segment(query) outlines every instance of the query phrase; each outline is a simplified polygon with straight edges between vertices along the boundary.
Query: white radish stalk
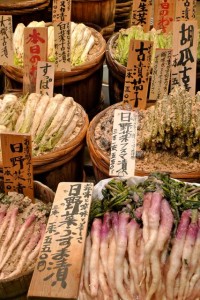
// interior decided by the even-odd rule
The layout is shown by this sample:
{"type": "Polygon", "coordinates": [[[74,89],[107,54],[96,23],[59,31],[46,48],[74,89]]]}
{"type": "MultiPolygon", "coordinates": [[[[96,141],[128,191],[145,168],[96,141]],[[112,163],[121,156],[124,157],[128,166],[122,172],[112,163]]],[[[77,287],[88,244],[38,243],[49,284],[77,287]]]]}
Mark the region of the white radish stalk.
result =
{"type": "Polygon", "coordinates": [[[101,237],[100,246],[100,256],[103,268],[106,275],[108,278],[108,245],[111,234],[110,227],[111,229],[111,216],[109,212],[108,212],[104,214],[102,227],[101,228],[101,234],[100,232],[101,237]]]}
{"type": "Polygon", "coordinates": [[[160,225],[158,231],[158,235],[154,251],[152,253],[150,258],[151,264],[152,276],[152,280],[151,285],[147,293],[146,300],[152,299],[151,298],[158,289],[160,284],[161,284],[162,276],[161,272],[162,270],[161,257],[160,255],[163,250],[165,246],[165,245],[170,238],[174,218],[169,204],[167,200],[163,199],[161,203],[161,216],[160,225]]]}
{"type": "Polygon", "coordinates": [[[25,237],[24,237],[22,242],[20,243],[16,249],[16,252],[15,255],[17,261],[18,259],[26,245],[27,245],[33,233],[34,229],[34,224],[32,224],[29,229],[27,233],[26,231],[25,237]]]}
{"type": "Polygon", "coordinates": [[[21,227],[16,237],[16,238],[12,244],[8,247],[7,252],[5,256],[1,262],[0,265],[0,270],[2,270],[2,269],[12,254],[14,249],[17,247],[23,237],[24,234],[27,229],[32,224],[36,217],[34,214],[28,217],[21,227]]]}
{"type": "Polygon", "coordinates": [[[119,215],[119,219],[118,236],[116,252],[115,261],[115,281],[116,289],[120,296],[122,300],[131,300],[132,298],[129,293],[125,287],[123,283],[123,270],[125,255],[126,253],[128,236],[127,235],[127,226],[129,219],[129,215],[125,213],[123,213],[119,215]]]}
{"type": "Polygon", "coordinates": [[[2,261],[3,257],[3,256],[12,237],[15,229],[15,226],[18,212],[18,208],[16,207],[14,207],[11,212],[10,218],[10,222],[8,228],[6,236],[2,245],[1,244],[0,255],[0,261],[2,261]]]}
{"type": "Polygon", "coordinates": [[[194,274],[191,278],[189,285],[189,288],[186,299],[187,299],[188,295],[190,296],[193,292],[195,286],[200,279],[200,259],[199,259],[197,267],[194,274]]]}
{"type": "Polygon", "coordinates": [[[191,294],[187,299],[188,300],[195,300],[193,299],[198,300],[200,299],[200,277],[192,289],[191,294]]]}
{"type": "Polygon", "coordinates": [[[123,272],[124,276],[124,282],[127,287],[128,289],[130,285],[129,272],[129,266],[126,258],[124,258],[123,272]]]}
{"type": "Polygon", "coordinates": [[[100,246],[100,234],[102,223],[102,221],[101,220],[96,218],[93,222],[91,232],[92,245],[91,249],[90,266],[90,292],[92,297],[93,297],[97,296],[99,284],[98,274],[99,272],[99,266],[100,252],[99,254],[100,246]]]}
{"type": "Polygon", "coordinates": [[[90,234],[89,234],[86,239],[85,253],[84,260],[84,286],[88,294],[90,294],[89,282],[89,278],[90,274],[89,275],[90,265],[91,249],[91,238],[90,234]]]}
{"type": "MultiPolygon", "coordinates": [[[[162,195],[158,192],[154,192],[152,195],[151,200],[151,205],[148,211],[147,220],[148,227],[149,237],[146,243],[145,244],[144,252],[145,258],[143,274],[144,278],[146,277],[146,287],[147,291],[149,289],[150,273],[150,259],[151,253],[156,244],[157,239],[158,235],[159,224],[160,220],[161,208],[162,195]]],[[[144,235],[144,242],[146,238],[144,235]]],[[[144,232],[144,228],[143,226],[143,230],[144,232]]]]}
{"type": "Polygon", "coordinates": [[[112,295],[112,299],[114,300],[118,300],[119,298],[116,291],[115,282],[115,271],[114,273],[115,266],[115,262],[116,244],[116,240],[113,232],[109,242],[109,246],[108,261],[107,260],[108,266],[108,271],[109,269],[108,276],[108,283],[111,290],[112,295]]]}
{"type": "Polygon", "coordinates": [[[7,276],[6,275],[6,279],[8,279],[18,275],[21,273],[24,267],[29,255],[33,250],[36,246],[38,242],[40,237],[40,233],[39,232],[35,232],[27,245],[23,251],[20,259],[15,270],[7,276]]]}
{"type": "Polygon", "coordinates": [[[0,228],[0,241],[3,235],[6,230],[10,220],[12,212],[12,210],[9,210],[3,220],[0,228]]]}
{"type": "Polygon", "coordinates": [[[189,272],[189,268],[193,250],[197,236],[198,231],[198,227],[197,223],[191,223],[188,228],[184,246],[183,249],[182,261],[182,265],[180,277],[180,286],[178,294],[178,300],[182,300],[183,298],[184,292],[187,282],[187,276],[189,272]]]}
{"type": "Polygon", "coordinates": [[[6,214],[6,209],[5,211],[1,211],[0,214],[0,226],[1,224],[2,223],[4,218],[6,214]]]}
{"type": "Polygon", "coordinates": [[[176,277],[180,270],[181,264],[181,259],[186,235],[190,220],[191,213],[190,210],[187,210],[182,213],[180,221],[177,230],[176,235],[169,258],[169,268],[167,272],[166,279],[166,291],[167,299],[172,300],[174,300],[174,286],[176,277]]]}
{"type": "Polygon", "coordinates": [[[109,300],[111,295],[108,285],[106,281],[105,273],[104,270],[101,259],[99,261],[99,284],[104,296],[104,300],[109,300]]]}

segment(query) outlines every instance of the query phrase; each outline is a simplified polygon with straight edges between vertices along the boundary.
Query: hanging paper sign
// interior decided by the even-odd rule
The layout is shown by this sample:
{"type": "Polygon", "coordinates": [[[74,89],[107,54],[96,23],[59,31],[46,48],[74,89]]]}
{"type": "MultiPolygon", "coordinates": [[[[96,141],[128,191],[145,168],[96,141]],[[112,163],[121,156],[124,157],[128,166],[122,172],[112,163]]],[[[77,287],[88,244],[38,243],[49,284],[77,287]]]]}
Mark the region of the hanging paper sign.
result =
{"type": "Polygon", "coordinates": [[[46,27],[38,27],[34,28],[28,27],[24,29],[24,66],[23,87],[23,92],[26,93],[31,93],[36,91],[37,65],[38,61],[47,61],[47,43],[48,37],[47,39],[48,34],[47,29],[46,27]]]}
{"type": "Polygon", "coordinates": [[[54,22],[58,22],[62,21],[66,22],[70,22],[71,18],[71,0],[53,0],[52,15],[52,21],[54,22]]]}
{"type": "Polygon", "coordinates": [[[136,147],[137,137],[138,113],[134,111],[121,110],[117,109],[114,112],[114,118],[112,138],[111,151],[109,172],[109,176],[118,176],[125,177],[134,176],[135,172],[136,147]]]}
{"type": "Polygon", "coordinates": [[[55,65],[56,71],[70,71],[71,69],[70,57],[71,55],[71,29],[70,22],[60,22],[58,23],[54,23],[54,28],[55,48],[55,65]]]}
{"type": "Polygon", "coordinates": [[[149,77],[151,62],[151,57],[153,42],[147,41],[131,40],[129,50],[128,62],[127,64],[124,89],[123,98],[123,104],[129,103],[133,108],[137,107],[142,109],[146,108],[148,88],[149,82],[149,77]]]}
{"type": "Polygon", "coordinates": [[[190,20],[195,19],[196,11],[196,0],[176,0],[176,10],[175,19],[176,21],[185,20],[190,20]]]}
{"type": "Polygon", "coordinates": [[[1,133],[2,160],[3,164],[3,172],[5,192],[14,191],[23,194],[33,200],[34,199],[33,180],[32,154],[31,136],[24,134],[1,133]]]}
{"type": "Polygon", "coordinates": [[[141,0],[137,1],[133,0],[132,8],[131,21],[131,25],[141,25],[143,28],[144,32],[148,32],[150,29],[151,18],[152,12],[152,0],[141,0]]]}
{"type": "Polygon", "coordinates": [[[162,31],[167,33],[172,31],[173,24],[175,11],[175,1],[173,0],[155,0],[154,3],[154,28],[158,30],[158,29],[162,29],[162,31]]]}
{"type": "Polygon", "coordinates": [[[51,212],[48,222],[46,231],[33,275],[28,294],[28,299],[78,299],[79,288],[81,272],[84,254],[85,241],[87,233],[88,219],[93,188],[93,183],[73,183],[61,182],[58,186],[51,212]]]}
{"type": "Polygon", "coordinates": [[[190,92],[190,94],[194,96],[196,92],[196,78],[197,56],[198,34],[198,26],[196,20],[190,21],[182,21],[174,22],[173,29],[173,49],[172,56],[171,79],[171,89],[176,85],[184,86],[186,90],[190,92]]]}
{"type": "Polygon", "coordinates": [[[171,67],[171,63],[172,49],[156,49],[155,57],[154,59],[154,63],[151,76],[151,80],[149,98],[151,100],[155,100],[163,98],[164,94],[168,94],[169,85],[170,79],[171,67]]]}
{"type": "Polygon", "coordinates": [[[54,81],[55,65],[54,63],[46,62],[39,61],[37,65],[37,72],[36,89],[36,93],[44,95],[49,95],[49,97],[53,97],[54,85],[54,81]]]}
{"type": "Polygon", "coordinates": [[[5,65],[12,66],[14,63],[13,44],[13,37],[12,20],[12,16],[10,15],[0,15],[0,65],[5,65]]]}

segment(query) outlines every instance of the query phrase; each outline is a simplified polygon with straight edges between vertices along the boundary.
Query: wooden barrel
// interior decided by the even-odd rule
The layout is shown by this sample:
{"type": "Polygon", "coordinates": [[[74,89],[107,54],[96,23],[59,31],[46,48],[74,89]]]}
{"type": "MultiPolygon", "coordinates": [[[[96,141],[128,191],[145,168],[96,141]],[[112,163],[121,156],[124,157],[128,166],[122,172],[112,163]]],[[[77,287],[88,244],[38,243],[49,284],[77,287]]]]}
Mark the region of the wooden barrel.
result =
{"type": "MultiPolygon", "coordinates": [[[[95,139],[95,129],[100,120],[105,114],[109,110],[114,108],[118,108],[121,103],[117,103],[102,111],[94,117],[89,126],[87,132],[86,138],[88,149],[91,159],[94,171],[96,182],[98,182],[103,179],[105,179],[109,177],[109,158],[108,154],[98,147],[97,143],[95,139]]],[[[181,173],[179,172],[175,173],[171,173],[170,176],[177,179],[189,182],[200,182],[200,170],[196,170],[198,171],[193,171],[185,173],[181,173]]],[[[136,176],[145,176],[149,175],[149,173],[144,171],[145,170],[145,166],[144,165],[144,170],[140,170],[136,168],[135,173],[136,176]]],[[[159,171],[161,170],[156,170],[159,171]]]]}
{"type": "Polygon", "coordinates": [[[48,8],[50,4],[50,0],[36,0],[38,1],[32,0],[1,0],[0,3],[0,15],[12,15],[13,23],[13,29],[15,29],[18,23],[24,23],[24,25],[28,25],[31,21],[39,21],[43,20],[48,22],[49,20],[45,17],[47,16],[48,8]]]}
{"type": "MultiPolygon", "coordinates": [[[[60,93],[66,96],[70,96],[74,98],[76,102],[80,104],[86,111],[90,119],[99,112],[99,108],[101,108],[101,104],[102,100],[101,95],[102,80],[103,74],[103,65],[105,58],[106,42],[100,33],[93,28],[90,28],[95,36],[95,44],[94,48],[90,52],[87,61],[81,65],[76,67],[73,67],[70,72],[63,72],[59,71],[55,72],[54,87],[54,93],[60,93]]],[[[22,89],[23,75],[23,69],[9,66],[4,66],[1,68],[10,81],[9,88],[16,89],[22,89]]]]}
{"type": "MultiPolygon", "coordinates": [[[[33,269],[31,269],[25,273],[10,280],[1,280],[0,283],[0,299],[21,300],[27,300],[26,295],[28,291],[32,276],[33,272],[33,269]]],[[[55,195],[55,193],[49,188],[43,184],[37,181],[34,181],[34,196],[39,199],[43,201],[45,203],[53,202],[55,195]]],[[[3,182],[4,181],[0,180],[0,192],[4,192],[3,182]]]]}
{"type": "Polygon", "coordinates": [[[118,32],[121,28],[125,28],[123,29],[130,27],[131,21],[131,15],[132,5],[133,1],[127,0],[116,0],[116,5],[114,21],[115,21],[115,31],[118,32]]]}
{"type": "Polygon", "coordinates": [[[72,0],[71,19],[72,21],[77,22],[81,22],[85,23],[88,22],[96,24],[103,28],[107,26],[112,24],[114,21],[115,12],[116,0],[72,0]]]}

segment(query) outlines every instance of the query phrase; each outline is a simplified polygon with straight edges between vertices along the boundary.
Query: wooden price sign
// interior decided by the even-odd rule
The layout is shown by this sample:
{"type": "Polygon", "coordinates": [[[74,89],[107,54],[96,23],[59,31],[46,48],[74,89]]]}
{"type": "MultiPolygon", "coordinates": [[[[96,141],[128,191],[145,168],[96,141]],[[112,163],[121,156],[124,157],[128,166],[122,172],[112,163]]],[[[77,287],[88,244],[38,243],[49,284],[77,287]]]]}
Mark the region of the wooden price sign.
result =
{"type": "Polygon", "coordinates": [[[151,18],[152,12],[152,0],[141,0],[137,1],[133,0],[131,18],[131,25],[141,25],[143,28],[144,32],[148,32],[150,29],[151,18]]]}
{"type": "Polygon", "coordinates": [[[71,18],[71,0],[64,0],[66,1],[60,0],[53,0],[52,14],[52,18],[53,22],[61,22],[59,21],[66,22],[70,22],[71,18]]]}
{"type": "Polygon", "coordinates": [[[34,199],[33,180],[32,154],[31,136],[26,134],[1,133],[1,143],[2,151],[3,171],[5,192],[14,191],[21,193],[33,200],[34,199]]]}
{"type": "Polygon", "coordinates": [[[149,81],[149,77],[151,62],[151,57],[153,42],[136,40],[131,40],[130,43],[128,62],[126,70],[125,83],[124,87],[123,100],[123,104],[129,103],[133,108],[137,107],[142,109],[146,108],[147,97],[149,81]]]}
{"type": "Polygon", "coordinates": [[[47,61],[47,48],[48,32],[46,27],[38,27],[34,28],[30,27],[28,29],[28,27],[24,29],[24,66],[23,87],[23,92],[26,93],[31,93],[36,91],[37,65],[38,61],[47,61]]]}
{"type": "Polygon", "coordinates": [[[110,176],[118,176],[125,177],[134,176],[135,172],[136,147],[137,137],[138,115],[137,111],[118,110],[117,108],[114,112],[114,118],[112,138],[111,151],[109,173],[110,176]]]}
{"type": "Polygon", "coordinates": [[[14,63],[13,44],[13,37],[12,20],[12,16],[10,15],[0,15],[0,65],[7,65],[12,66],[14,63]]]}
{"type": "Polygon", "coordinates": [[[90,207],[93,188],[93,183],[73,183],[61,182],[58,186],[51,212],[48,222],[46,231],[33,275],[28,294],[28,299],[77,299],[79,291],[80,279],[84,253],[85,242],[87,231],[88,219],[90,207]]]}
{"type": "Polygon", "coordinates": [[[176,85],[184,86],[187,91],[189,91],[192,96],[194,96],[196,92],[196,72],[197,56],[198,34],[198,26],[196,20],[189,21],[180,21],[174,22],[173,27],[173,51],[172,56],[171,79],[171,89],[176,85]]]}
{"type": "Polygon", "coordinates": [[[155,57],[151,77],[151,83],[150,88],[149,99],[153,100],[162,99],[164,95],[164,94],[168,94],[169,85],[170,79],[171,67],[171,63],[172,49],[156,49],[155,57]]]}
{"type": "Polygon", "coordinates": [[[173,21],[174,21],[175,7],[175,1],[173,0],[154,0],[154,28],[157,29],[162,29],[162,31],[167,33],[172,31],[173,21]]]}
{"type": "Polygon", "coordinates": [[[71,64],[70,60],[71,54],[71,27],[70,22],[57,22],[55,24],[54,22],[54,27],[55,47],[55,67],[57,71],[70,71],[71,69],[71,64]]]}
{"type": "Polygon", "coordinates": [[[190,20],[195,19],[196,11],[196,0],[176,0],[176,10],[175,19],[176,21],[185,20],[190,20]]]}
{"type": "Polygon", "coordinates": [[[36,93],[44,95],[49,95],[49,97],[53,97],[54,85],[54,81],[55,65],[54,63],[46,62],[39,61],[37,65],[37,70],[36,89],[36,93]]]}

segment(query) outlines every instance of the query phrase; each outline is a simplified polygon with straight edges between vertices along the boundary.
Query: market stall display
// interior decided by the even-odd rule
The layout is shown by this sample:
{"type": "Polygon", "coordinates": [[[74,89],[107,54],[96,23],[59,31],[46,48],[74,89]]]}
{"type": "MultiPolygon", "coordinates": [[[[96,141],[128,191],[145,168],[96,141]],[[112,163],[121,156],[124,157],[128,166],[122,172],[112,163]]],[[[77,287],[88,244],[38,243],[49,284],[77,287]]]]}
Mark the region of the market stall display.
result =
{"type": "MultiPolygon", "coordinates": [[[[151,106],[146,110],[138,111],[139,117],[137,143],[136,166],[136,175],[140,176],[150,174],[148,173],[156,170],[168,172],[176,178],[194,181],[199,181],[200,177],[199,146],[199,138],[197,137],[199,125],[198,119],[199,113],[199,94],[194,98],[183,88],[178,86],[170,94],[163,99],[158,101],[155,106],[151,106]],[[177,112],[181,109],[181,114],[177,112]],[[166,126],[170,122],[169,128],[166,126]],[[168,121],[164,119],[166,117],[168,121]]],[[[109,177],[110,152],[111,148],[114,108],[122,108],[122,103],[118,103],[106,109],[98,114],[90,123],[87,134],[87,142],[97,181],[109,177]]]]}
{"type": "Polygon", "coordinates": [[[13,297],[13,299],[17,299],[26,293],[28,289],[36,260],[38,255],[45,229],[48,217],[54,197],[54,193],[51,189],[37,181],[34,182],[35,203],[32,203],[29,198],[15,192],[4,194],[3,187],[3,181],[0,181],[0,225],[0,253],[1,257],[0,276],[0,298],[5,299],[13,297]]]}
{"type": "MultiPolygon", "coordinates": [[[[49,96],[32,93],[32,94],[18,97],[12,94],[7,94],[3,96],[0,102],[1,106],[1,132],[30,133],[32,137],[33,153],[33,163],[34,175],[41,174],[37,178],[55,190],[59,181],[66,180],[82,180],[83,174],[83,158],[82,158],[85,136],[89,124],[88,117],[84,110],[72,97],[68,97],[58,94],[51,98],[49,96]]],[[[2,169],[2,162],[0,166],[2,169]]]]}
{"type": "Polygon", "coordinates": [[[199,225],[200,199],[199,186],[176,181],[166,174],[154,173],[147,177],[135,177],[126,179],[116,178],[99,182],[95,187],[91,208],[89,233],[87,238],[84,263],[82,273],[82,280],[80,288],[80,299],[121,299],[125,300],[142,299],[184,299],[199,299],[199,269],[200,241],[199,237],[200,229],[199,225]]]}

